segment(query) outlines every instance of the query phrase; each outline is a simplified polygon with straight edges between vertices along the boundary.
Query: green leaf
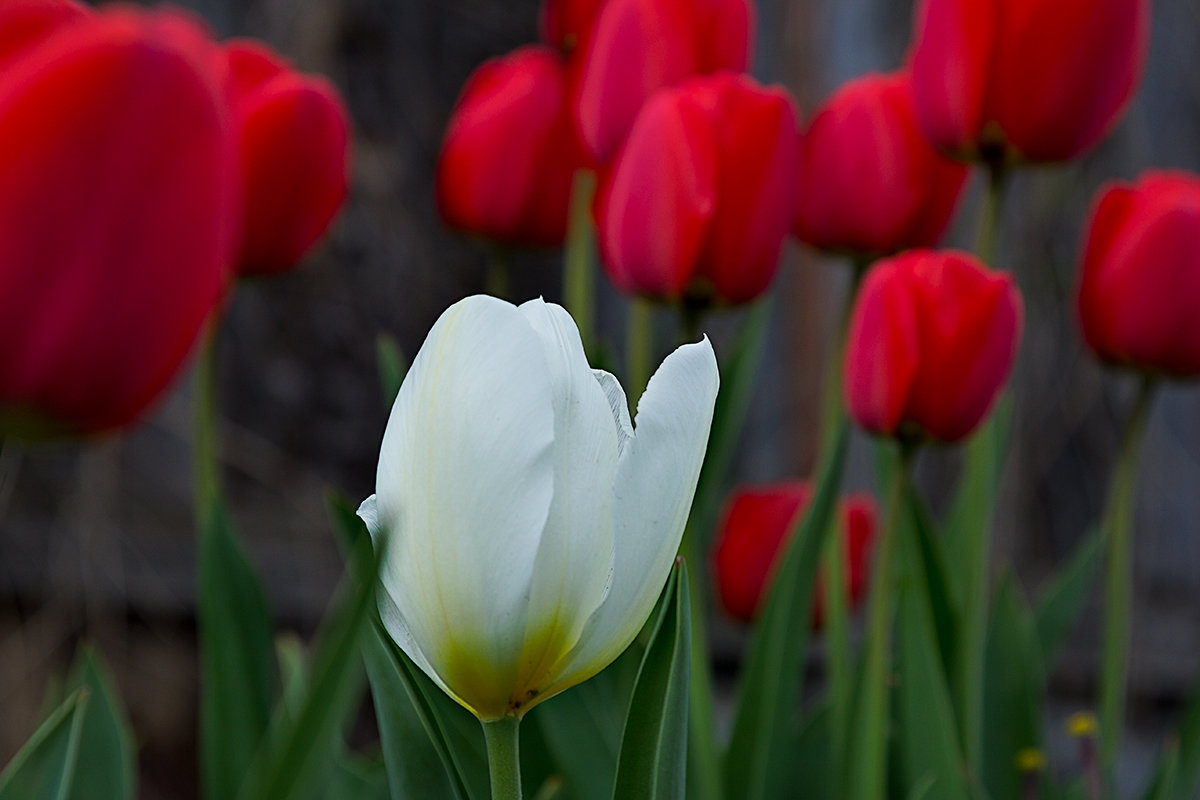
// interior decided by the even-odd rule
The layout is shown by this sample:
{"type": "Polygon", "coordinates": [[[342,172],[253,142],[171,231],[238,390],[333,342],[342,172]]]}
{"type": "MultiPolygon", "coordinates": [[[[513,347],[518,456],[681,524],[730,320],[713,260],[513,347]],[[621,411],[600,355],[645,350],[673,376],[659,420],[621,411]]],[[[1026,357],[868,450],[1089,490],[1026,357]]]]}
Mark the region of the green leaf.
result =
{"type": "Polygon", "coordinates": [[[89,697],[88,689],[81,688],[69,696],[63,704],[50,714],[0,774],[0,800],[66,800],[76,775],[78,747],[89,697]]]}
{"type": "Polygon", "coordinates": [[[68,692],[86,688],[90,699],[83,713],[75,780],[68,796],[71,800],[127,800],[134,796],[136,748],[131,727],[109,673],[91,646],[80,650],[67,683],[68,692]]]}
{"type": "Polygon", "coordinates": [[[755,800],[769,800],[786,796],[794,754],[789,749],[799,707],[801,678],[809,640],[809,616],[816,571],[824,539],[832,527],[848,440],[848,420],[842,413],[818,481],[818,489],[802,521],[783,552],[758,619],[752,631],[739,685],[735,723],[725,766],[726,796],[755,800]]]}
{"type": "Polygon", "coordinates": [[[294,712],[282,705],[273,723],[268,745],[255,764],[255,769],[241,796],[250,800],[288,800],[329,782],[334,766],[330,745],[356,697],[356,689],[360,680],[359,647],[375,610],[375,590],[380,562],[369,540],[359,536],[352,551],[339,602],[324,620],[313,651],[311,671],[302,703],[294,712]]]}
{"type": "Polygon", "coordinates": [[[404,379],[408,365],[395,338],[385,333],[380,333],[376,339],[376,353],[377,367],[385,409],[390,409],[394,403],[404,379]]]}
{"type": "Polygon", "coordinates": [[[1191,800],[1200,794],[1200,682],[1198,682],[1185,709],[1172,741],[1168,743],[1166,752],[1157,767],[1154,780],[1147,795],[1155,800],[1191,800]]]}
{"type": "Polygon", "coordinates": [[[387,772],[381,758],[377,757],[370,758],[350,753],[343,753],[337,760],[333,777],[329,785],[328,798],[351,798],[355,800],[389,800],[392,796],[389,789],[387,772]]]}
{"type": "Polygon", "coordinates": [[[570,797],[580,800],[606,800],[610,797],[619,754],[625,713],[645,650],[635,642],[612,664],[596,676],[544,702],[531,711],[526,723],[532,721],[540,728],[560,770],[570,797]]]}
{"type": "Polygon", "coordinates": [[[910,796],[956,800],[969,797],[957,727],[929,601],[915,581],[901,592],[897,632],[899,681],[897,696],[899,707],[899,729],[905,733],[898,738],[902,759],[901,767],[910,796]],[[916,790],[928,782],[923,791],[916,790]]]}
{"type": "Polygon", "coordinates": [[[1045,682],[1043,663],[1031,612],[1011,574],[1001,577],[996,590],[987,637],[982,728],[984,739],[981,779],[990,796],[995,798],[1018,797],[1021,790],[1022,778],[1017,766],[1017,754],[1026,748],[1041,749],[1042,704],[1045,682]]]}
{"type": "Polygon", "coordinates": [[[651,634],[634,687],[624,728],[612,798],[619,800],[636,797],[648,800],[683,800],[686,795],[686,770],[691,632],[690,607],[686,569],[682,561],[677,561],[664,590],[667,601],[662,604],[651,634]]]}
{"type": "Polygon", "coordinates": [[[926,588],[941,659],[947,675],[950,675],[956,654],[958,630],[960,624],[958,607],[954,603],[951,574],[945,552],[943,540],[936,533],[936,528],[923,502],[910,484],[908,488],[908,499],[921,576],[926,588]]]}
{"type": "Polygon", "coordinates": [[[785,796],[810,800],[836,800],[831,771],[828,767],[832,746],[832,727],[831,708],[828,703],[822,703],[809,714],[801,724],[796,739],[793,768],[789,770],[792,781],[788,786],[785,796]]]}
{"type": "Polygon", "coordinates": [[[1044,592],[1037,603],[1036,612],[1036,629],[1045,664],[1048,669],[1054,662],[1061,646],[1082,612],[1089,598],[1103,555],[1102,539],[1097,529],[1087,534],[1076,549],[1067,565],[1044,592]]]}
{"type": "Polygon", "coordinates": [[[273,624],[259,577],[238,542],[223,504],[215,499],[209,513],[205,515],[199,543],[198,625],[201,654],[201,755],[204,796],[213,800],[227,800],[237,795],[264,740],[270,721],[275,683],[273,640],[273,624]]]}

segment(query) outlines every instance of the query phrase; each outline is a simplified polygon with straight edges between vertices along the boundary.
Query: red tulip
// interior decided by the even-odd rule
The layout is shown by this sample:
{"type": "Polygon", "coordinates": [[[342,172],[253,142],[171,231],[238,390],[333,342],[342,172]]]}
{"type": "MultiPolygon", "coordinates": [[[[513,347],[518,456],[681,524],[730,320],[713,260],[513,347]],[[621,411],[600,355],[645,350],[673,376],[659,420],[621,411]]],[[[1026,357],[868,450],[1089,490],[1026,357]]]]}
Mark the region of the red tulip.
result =
{"type": "Polygon", "coordinates": [[[55,27],[5,60],[0,71],[0,164],[0,314],[0,340],[7,343],[0,364],[0,431],[30,435],[100,431],[131,422],[157,397],[175,373],[222,294],[227,278],[237,209],[232,135],[213,69],[214,46],[189,16],[114,8],[55,27]]]}
{"type": "Polygon", "coordinates": [[[851,417],[866,430],[883,435],[927,435],[942,441],[953,441],[968,435],[987,414],[1011,371],[1021,330],[1023,307],[1015,282],[1005,273],[988,271],[975,257],[957,251],[911,251],[877,263],[867,274],[852,313],[846,349],[844,387],[851,417]]]}
{"type": "Polygon", "coordinates": [[[953,213],[968,171],[965,166],[941,156],[928,142],[917,124],[909,81],[903,73],[865,76],[844,85],[817,111],[801,142],[794,230],[798,238],[820,249],[861,254],[888,254],[907,248],[936,245],[953,213]]]}
{"type": "Polygon", "coordinates": [[[721,70],[744,71],[749,61],[754,20],[753,8],[748,0],[608,0],[593,17],[590,28],[583,34],[575,113],[581,139],[595,164],[607,163],[629,131],[644,104],[657,89],[677,84],[691,75],[712,73],[721,70]]]}
{"type": "MultiPolygon", "coordinates": [[[[794,481],[773,485],[741,489],[734,494],[727,506],[713,556],[713,564],[718,594],[727,612],[736,619],[748,622],[753,620],[764,596],[776,562],[781,555],[795,526],[797,514],[804,514],[811,500],[813,491],[808,481],[794,481]]],[[[870,495],[852,495],[841,502],[841,533],[847,598],[852,608],[857,608],[864,598],[871,550],[875,534],[875,505],[870,495]]],[[[819,574],[814,593],[812,620],[814,627],[821,627],[824,615],[824,576],[819,574]]]]}
{"type": "Polygon", "coordinates": [[[605,0],[545,0],[541,8],[539,24],[543,41],[569,54],[581,46],[590,32],[599,13],[605,4],[605,0]]]}
{"type": "Polygon", "coordinates": [[[349,141],[347,112],[336,89],[325,78],[301,74],[263,44],[252,40],[232,40],[224,46],[235,125],[240,152],[244,215],[237,269],[242,274],[278,273],[295,265],[326,231],[346,197],[349,141]]]}
{"type": "Polygon", "coordinates": [[[565,62],[553,49],[540,46],[525,46],[504,57],[487,61],[470,77],[449,120],[437,168],[437,197],[442,216],[451,225],[510,246],[552,246],[561,244],[565,238],[572,181],[575,170],[582,162],[566,106],[565,62]]]}
{"type": "Polygon", "coordinates": [[[611,166],[601,175],[596,206],[599,247],[610,276],[621,290],[674,301],[683,298],[740,303],[754,299],[770,285],[793,212],[793,181],[797,144],[797,115],[792,100],[782,88],[761,86],[747,76],[726,73],[693,79],[681,86],[658,92],[645,107],[611,166]]]}
{"type": "Polygon", "coordinates": [[[36,43],[61,25],[85,19],[89,12],[86,7],[71,0],[7,0],[0,8],[0,65],[28,45],[36,43]]]}
{"type": "Polygon", "coordinates": [[[1091,148],[1113,127],[1140,82],[1148,48],[1149,0],[923,0],[917,10],[914,46],[911,57],[918,116],[926,133],[938,147],[966,155],[1003,154],[1034,162],[1068,160],[1091,148]]]}
{"type": "Polygon", "coordinates": [[[1196,300],[1200,295],[1200,177],[1182,172],[1149,172],[1134,185],[1114,184],[1102,192],[1092,212],[1084,255],[1078,299],[1081,324],[1088,345],[1105,361],[1178,376],[1200,376],[1200,320],[1196,311],[1196,300]]]}

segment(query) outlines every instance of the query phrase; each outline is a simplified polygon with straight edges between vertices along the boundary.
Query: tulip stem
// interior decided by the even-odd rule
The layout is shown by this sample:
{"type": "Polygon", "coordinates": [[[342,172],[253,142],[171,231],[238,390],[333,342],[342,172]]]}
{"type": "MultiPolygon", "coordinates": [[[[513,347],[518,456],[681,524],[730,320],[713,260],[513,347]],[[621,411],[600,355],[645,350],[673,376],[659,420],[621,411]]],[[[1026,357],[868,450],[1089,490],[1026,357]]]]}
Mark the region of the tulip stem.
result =
{"type": "Polygon", "coordinates": [[[217,331],[215,323],[210,323],[210,328],[202,338],[194,370],[193,396],[194,416],[193,443],[194,495],[194,513],[198,531],[203,531],[219,495],[219,468],[217,459],[216,446],[217,331]]]}
{"type": "Polygon", "coordinates": [[[895,565],[901,522],[911,466],[918,450],[916,441],[900,439],[899,456],[888,491],[884,520],[871,580],[866,650],[862,688],[858,703],[859,715],[854,742],[846,752],[853,755],[853,765],[845,759],[842,764],[848,772],[848,797],[858,800],[879,800],[886,797],[888,740],[890,639],[895,595],[895,565]]]}
{"type": "Polygon", "coordinates": [[[512,254],[508,250],[497,247],[493,251],[489,260],[485,277],[485,288],[488,295],[509,301],[511,295],[511,272],[512,254]]]}
{"type": "Polygon", "coordinates": [[[506,716],[499,719],[482,722],[488,759],[491,790],[491,800],[520,800],[522,796],[519,755],[519,719],[514,716],[506,716]]]}
{"type": "Polygon", "coordinates": [[[586,352],[591,356],[595,343],[593,298],[595,278],[594,252],[595,248],[593,227],[590,211],[596,184],[596,175],[592,170],[576,170],[573,178],[570,201],[568,231],[564,259],[563,292],[566,307],[577,324],[586,352]]]}
{"type": "Polygon", "coordinates": [[[989,267],[995,269],[997,257],[999,230],[1003,215],[1004,201],[1009,181],[1010,172],[1006,165],[1002,162],[988,162],[987,167],[988,180],[977,238],[976,255],[989,267]]]}
{"type": "Polygon", "coordinates": [[[629,397],[630,404],[635,410],[639,399],[649,381],[655,345],[654,338],[654,308],[650,301],[635,296],[629,301],[627,324],[626,351],[629,397]]]}
{"type": "Polygon", "coordinates": [[[1123,723],[1130,639],[1132,588],[1132,531],[1135,506],[1134,502],[1138,457],[1156,385],[1152,377],[1144,376],[1124,432],[1111,483],[1101,530],[1107,546],[1107,565],[1101,684],[1100,754],[1103,771],[1111,785],[1123,723]]]}

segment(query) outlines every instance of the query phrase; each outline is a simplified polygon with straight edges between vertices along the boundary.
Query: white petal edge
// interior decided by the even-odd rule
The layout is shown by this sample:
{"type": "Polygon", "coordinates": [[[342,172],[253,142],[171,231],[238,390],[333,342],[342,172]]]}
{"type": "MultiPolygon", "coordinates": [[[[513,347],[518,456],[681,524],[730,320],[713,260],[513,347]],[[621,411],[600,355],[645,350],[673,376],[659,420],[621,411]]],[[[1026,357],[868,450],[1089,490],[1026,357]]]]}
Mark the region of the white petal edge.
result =
{"type": "Polygon", "coordinates": [[[553,393],[555,453],[554,496],[542,535],[531,582],[521,683],[539,694],[546,688],[549,670],[574,646],[584,625],[603,600],[607,592],[613,556],[613,527],[611,487],[616,473],[619,450],[617,431],[605,392],[592,375],[576,325],[564,308],[535,298],[518,308],[542,341],[553,393]]]}
{"type": "Polygon", "coordinates": [[[707,336],[701,342],[682,346],[663,360],[639,402],[633,437],[621,455],[613,489],[614,529],[614,574],[610,592],[581,635],[579,644],[560,668],[562,688],[585,680],[616,658],[631,642],[652,610],[673,564],[692,503],[709,436],[719,381],[718,366],[707,336]]]}
{"type": "Polygon", "coordinates": [[[529,589],[538,546],[553,495],[553,418],[550,377],[539,338],[515,306],[488,296],[473,296],[454,304],[440,316],[415,358],[394,404],[381,446],[376,493],[377,522],[390,537],[380,579],[432,670],[449,691],[480,714],[494,714],[515,686],[524,636],[529,589]]]}

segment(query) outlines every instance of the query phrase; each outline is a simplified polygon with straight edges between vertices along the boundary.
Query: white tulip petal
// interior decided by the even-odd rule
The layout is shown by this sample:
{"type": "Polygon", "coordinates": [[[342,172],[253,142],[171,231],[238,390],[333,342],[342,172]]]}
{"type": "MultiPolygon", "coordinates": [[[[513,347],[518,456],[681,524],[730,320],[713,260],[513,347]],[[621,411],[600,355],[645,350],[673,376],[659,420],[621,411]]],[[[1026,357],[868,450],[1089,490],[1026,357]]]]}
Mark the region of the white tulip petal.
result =
{"type": "Polygon", "coordinates": [[[611,588],[606,599],[593,616],[581,636],[578,647],[560,667],[563,685],[571,685],[589,677],[612,661],[631,642],[652,609],[673,564],[691,506],[708,441],[719,380],[716,358],[707,338],[700,343],[681,346],[665,360],[651,380],[640,401],[633,436],[619,460],[613,494],[615,562],[611,588]]]}
{"type": "Polygon", "coordinates": [[[617,428],[619,452],[623,452],[626,444],[633,436],[633,428],[630,417],[627,398],[624,391],[619,382],[612,374],[600,369],[593,369],[592,374],[605,393],[617,428]]]}
{"type": "Polygon", "coordinates": [[[525,303],[519,308],[541,339],[552,383],[555,445],[554,496],[538,550],[530,593],[525,648],[519,685],[534,693],[545,686],[545,673],[573,647],[586,621],[605,598],[613,556],[612,487],[618,460],[618,435],[606,394],[591,373],[576,326],[566,310],[538,299],[525,303]]]}
{"type": "Polygon", "coordinates": [[[554,422],[551,379],[540,339],[514,305],[479,295],[456,303],[438,319],[414,361],[394,405],[383,440],[377,478],[377,520],[391,535],[381,579],[402,617],[408,638],[421,643],[431,676],[457,697],[471,698],[477,714],[487,719],[501,714],[515,684],[524,636],[532,572],[554,492],[554,422]]]}

